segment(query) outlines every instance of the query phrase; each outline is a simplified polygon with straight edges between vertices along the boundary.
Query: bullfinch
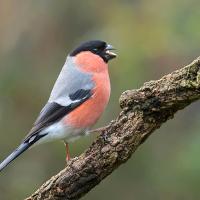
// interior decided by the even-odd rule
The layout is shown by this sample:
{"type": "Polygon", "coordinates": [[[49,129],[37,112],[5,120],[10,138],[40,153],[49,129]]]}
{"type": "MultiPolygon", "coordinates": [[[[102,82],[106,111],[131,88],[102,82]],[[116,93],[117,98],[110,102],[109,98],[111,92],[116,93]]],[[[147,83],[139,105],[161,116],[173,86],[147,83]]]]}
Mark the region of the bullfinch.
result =
{"type": "Polygon", "coordinates": [[[28,134],[18,147],[0,164],[0,171],[3,169],[12,161],[25,151],[31,147],[39,144],[59,140],[63,140],[66,146],[66,160],[70,159],[69,155],[68,142],[69,142],[87,133],[100,117],[106,106],[109,100],[110,94],[110,82],[108,70],[108,61],[116,57],[116,54],[111,51],[115,49],[112,46],[103,41],[98,40],[94,40],[83,43],[72,51],[67,57],[64,65],[57,79],[50,95],[49,99],[41,111],[32,128],[28,134]]]}

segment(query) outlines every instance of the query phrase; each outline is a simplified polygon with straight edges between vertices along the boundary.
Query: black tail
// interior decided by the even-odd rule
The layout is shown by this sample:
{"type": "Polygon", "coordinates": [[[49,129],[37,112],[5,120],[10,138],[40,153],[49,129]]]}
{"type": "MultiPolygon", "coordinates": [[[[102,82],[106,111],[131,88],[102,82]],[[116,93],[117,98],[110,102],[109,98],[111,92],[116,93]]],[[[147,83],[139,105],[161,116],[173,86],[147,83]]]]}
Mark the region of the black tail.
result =
{"type": "Polygon", "coordinates": [[[5,159],[4,160],[0,165],[0,171],[1,171],[11,162],[26,150],[33,144],[27,143],[23,143],[16,149],[14,150],[16,151],[14,151],[5,159]]]}

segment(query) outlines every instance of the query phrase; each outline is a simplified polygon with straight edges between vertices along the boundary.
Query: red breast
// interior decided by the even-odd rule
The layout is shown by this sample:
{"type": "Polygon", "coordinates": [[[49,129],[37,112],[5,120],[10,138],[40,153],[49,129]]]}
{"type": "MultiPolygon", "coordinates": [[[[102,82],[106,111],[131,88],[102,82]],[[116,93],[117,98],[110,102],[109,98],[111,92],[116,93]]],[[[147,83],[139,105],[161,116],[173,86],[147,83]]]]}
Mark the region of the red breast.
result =
{"type": "Polygon", "coordinates": [[[64,123],[69,124],[74,127],[77,128],[91,127],[99,118],[103,112],[109,100],[110,94],[110,81],[108,71],[108,67],[107,63],[104,62],[102,58],[88,51],[84,52],[82,52],[77,55],[75,60],[76,64],[81,70],[82,71],[88,72],[92,74],[92,78],[94,82],[95,86],[93,90],[93,94],[91,98],[78,107],[74,110],[67,116],[64,119],[64,123]]]}

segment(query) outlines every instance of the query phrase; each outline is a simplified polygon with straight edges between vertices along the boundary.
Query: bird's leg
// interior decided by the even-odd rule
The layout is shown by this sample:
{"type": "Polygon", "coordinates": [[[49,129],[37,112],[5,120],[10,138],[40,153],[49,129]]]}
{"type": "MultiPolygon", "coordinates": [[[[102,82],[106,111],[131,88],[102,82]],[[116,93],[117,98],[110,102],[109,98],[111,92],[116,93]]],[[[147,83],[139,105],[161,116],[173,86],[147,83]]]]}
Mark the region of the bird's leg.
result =
{"type": "Polygon", "coordinates": [[[69,146],[67,142],[64,142],[66,149],[66,165],[70,159],[70,157],[69,146]]]}

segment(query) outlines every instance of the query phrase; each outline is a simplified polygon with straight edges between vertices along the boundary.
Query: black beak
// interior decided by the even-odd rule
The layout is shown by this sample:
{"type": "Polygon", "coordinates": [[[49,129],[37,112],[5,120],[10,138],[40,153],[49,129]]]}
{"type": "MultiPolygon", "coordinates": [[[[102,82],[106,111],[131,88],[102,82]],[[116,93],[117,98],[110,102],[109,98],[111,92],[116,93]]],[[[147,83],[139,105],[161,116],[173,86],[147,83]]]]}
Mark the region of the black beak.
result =
{"type": "Polygon", "coordinates": [[[116,50],[112,45],[108,44],[107,45],[105,49],[106,59],[109,60],[110,60],[116,57],[118,55],[114,53],[109,50],[116,50]]]}

